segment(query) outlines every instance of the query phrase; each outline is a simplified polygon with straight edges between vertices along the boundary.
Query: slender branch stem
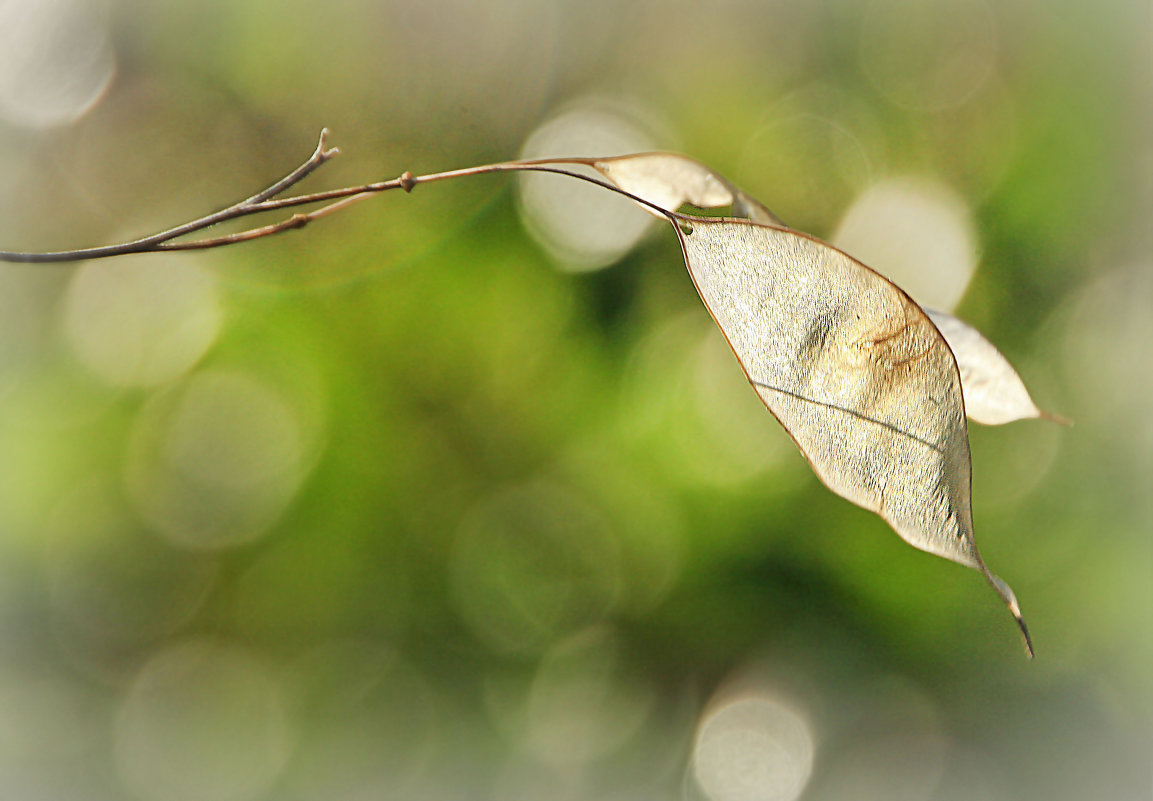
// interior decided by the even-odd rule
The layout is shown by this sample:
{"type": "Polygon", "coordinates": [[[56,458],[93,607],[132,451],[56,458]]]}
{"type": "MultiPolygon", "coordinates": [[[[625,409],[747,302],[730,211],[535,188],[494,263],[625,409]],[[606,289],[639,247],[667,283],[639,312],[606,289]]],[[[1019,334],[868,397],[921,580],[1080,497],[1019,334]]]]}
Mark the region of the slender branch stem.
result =
{"type": "MultiPolygon", "coordinates": [[[[0,251],[0,261],[35,263],[65,262],[109,257],[135,253],[174,249],[184,249],[178,244],[168,244],[171,240],[235,219],[266,210],[262,205],[270,199],[294,186],[340,152],[338,148],[327,148],[328,129],[322,129],[315,151],[307,160],[287,175],[260,192],[217,212],[137,240],[108,246],[42,253],[0,251]]],[[[308,221],[289,221],[279,226],[278,230],[299,227],[308,221]]],[[[236,241],[255,237],[237,235],[236,241]]],[[[262,235],[276,233],[274,229],[262,235]]],[[[220,237],[223,241],[231,237],[220,237]]],[[[264,226],[270,229],[278,226],[264,226]]]]}
{"type": "Polygon", "coordinates": [[[152,235],[119,244],[73,250],[35,253],[31,252],[0,251],[0,261],[27,263],[57,263],[104,258],[148,252],[209,249],[262,238],[302,227],[315,220],[379,193],[399,188],[409,192],[418,184],[467,176],[513,171],[532,171],[556,173],[591,182],[628,197],[673,221],[684,216],[658,207],[605,181],[567,169],[563,165],[593,166],[596,160],[579,158],[543,159],[504,162],[418,176],[406,172],[395,179],[289,197],[276,197],[296,185],[340,152],[337,148],[326,148],[328,129],[323,129],[312,156],[291,172],[265,189],[239,202],[218,211],[152,235]],[[318,203],[326,204],[312,211],[295,213],[287,219],[221,236],[193,240],[173,241],[225,222],[263,213],[318,203]]]}

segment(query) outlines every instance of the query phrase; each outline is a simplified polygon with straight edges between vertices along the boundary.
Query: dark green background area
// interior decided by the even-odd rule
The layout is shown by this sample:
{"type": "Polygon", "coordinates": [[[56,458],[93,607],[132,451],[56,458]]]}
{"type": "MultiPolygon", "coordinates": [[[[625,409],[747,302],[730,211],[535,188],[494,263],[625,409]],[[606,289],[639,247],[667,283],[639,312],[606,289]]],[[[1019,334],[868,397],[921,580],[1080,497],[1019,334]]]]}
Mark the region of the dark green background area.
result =
{"type": "Polygon", "coordinates": [[[110,0],[96,15],[107,24],[117,70],[101,100],[74,123],[35,129],[0,116],[0,247],[40,251],[119,241],[194,217],[253,193],[304,160],[324,125],[343,153],[303,184],[307,191],[515,158],[534,129],[575,103],[610,109],[649,134],[650,146],[686,152],[724,173],[795,226],[826,238],[867,185],[899,175],[947,185],[971,213],[981,260],[956,313],[977,326],[1016,365],[1040,406],[1074,419],[1072,428],[1034,420],[971,430],[976,538],[988,563],[1014,587],[1033,633],[1038,658],[1025,660],[1012,622],[980,575],[908,547],[879,519],[828,492],[752,392],[692,287],[672,232],[659,225],[604,270],[567,271],[530,235],[515,178],[483,175],[375,197],[294,233],[212,252],[164,257],[207,274],[220,316],[213,344],[185,371],[153,386],[119,386],[87,368],[66,328],[79,266],[2,266],[0,382],[0,797],[28,799],[706,799],[693,777],[694,734],[723,701],[759,698],[786,705],[806,724],[815,756],[801,799],[1140,799],[1153,793],[1153,428],[1150,416],[1153,16],[1147,3],[929,1],[622,3],[110,0]],[[156,516],[170,502],[202,522],[256,515],[244,541],[210,547],[173,538],[156,516]],[[192,392],[219,415],[205,439],[164,427],[188,412],[192,392]],[[209,392],[257,386],[233,408],[209,392]],[[179,474],[189,452],[205,474],[179,474]]]}

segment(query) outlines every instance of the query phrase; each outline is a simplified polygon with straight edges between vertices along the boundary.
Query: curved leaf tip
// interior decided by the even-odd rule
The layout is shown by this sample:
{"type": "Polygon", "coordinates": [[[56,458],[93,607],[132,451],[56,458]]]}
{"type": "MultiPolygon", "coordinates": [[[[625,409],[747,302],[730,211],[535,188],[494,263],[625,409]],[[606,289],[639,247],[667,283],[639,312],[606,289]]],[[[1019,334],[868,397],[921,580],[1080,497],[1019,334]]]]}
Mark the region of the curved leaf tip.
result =
{"type": "Polygon", "coordinates": [[[1019,604],[1013,591],[1006,582],[982,565],[983,571],[987,579],[1004,601],[1017,623],[1022,635],[1027,656],[1032,659],[1035,654],[1029,630],[1021,612],[1019,604]]]}

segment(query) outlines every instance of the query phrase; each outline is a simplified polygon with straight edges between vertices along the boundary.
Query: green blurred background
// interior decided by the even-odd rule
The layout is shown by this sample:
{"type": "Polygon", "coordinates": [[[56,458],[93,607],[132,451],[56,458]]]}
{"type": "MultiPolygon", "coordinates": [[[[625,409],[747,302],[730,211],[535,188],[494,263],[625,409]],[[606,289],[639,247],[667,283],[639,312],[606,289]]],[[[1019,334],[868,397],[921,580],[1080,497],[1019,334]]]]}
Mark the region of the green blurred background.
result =
{"type": "Polygon", "coordinates": [[[677,149],[713,165],[797,227],[842,244],[929,304],[955,309],[1013,360],[1041,406],[1075,419],[1071,429],[1036,420],[972,431],[976,533],[986,559],[1015,588],[1034,633],[1038,659],[1026,661],[1010,618],[978,574],[905,546],[882,521],[827,492],[750,389],[693,291],[672,233],[609,194],[548,178],[477,177],[378,197],[293,234],[218,251],[0,270],[0,798],[171,801],[426,799],[1136,800],[1153,798],[1153,225],[1153,13],[1148,2],[913,0],[654,2],[162,0],[0,0],[0,248],[43,251],[120,241],[197,216],[253,193],[307,157],[323,125],[344,152],[303,187],[333,187],[514,157],[677,149]]]}

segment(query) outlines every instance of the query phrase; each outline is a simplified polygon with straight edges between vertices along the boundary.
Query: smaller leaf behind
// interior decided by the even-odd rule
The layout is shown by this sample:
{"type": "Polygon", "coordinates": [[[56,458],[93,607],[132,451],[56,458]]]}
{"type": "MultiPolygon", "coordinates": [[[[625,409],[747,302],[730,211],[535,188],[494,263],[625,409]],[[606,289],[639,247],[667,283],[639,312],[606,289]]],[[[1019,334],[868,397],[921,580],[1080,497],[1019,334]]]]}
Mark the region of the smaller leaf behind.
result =
{"type": "Polygon", "coordinates": [[[976,422],[988,425],[997,425],[1028,418],[1042,418],[1066,424],[1067,420],[1056,415],[1042,411],[1035,405],[1019,375],[998,349],[974,328],[953,315],[937,310],[925,309],[926,313],[944,337],[955,355],[960,372],[966,412],[968,417],[976,422]]]}
{"type": "Polygon", "coordinates": [[[608,180],[625,191],[638,196],[669,212],[675,212],[683,205],[687,204],[703,209],[731,206],[733,216],[746,218],[766,224],[784,226],[783,222],[765,206],[738,188],[721,175],[700,162],[683,155],[669,152],[650,152],[595,160],[591,165],[608,180]]]}

